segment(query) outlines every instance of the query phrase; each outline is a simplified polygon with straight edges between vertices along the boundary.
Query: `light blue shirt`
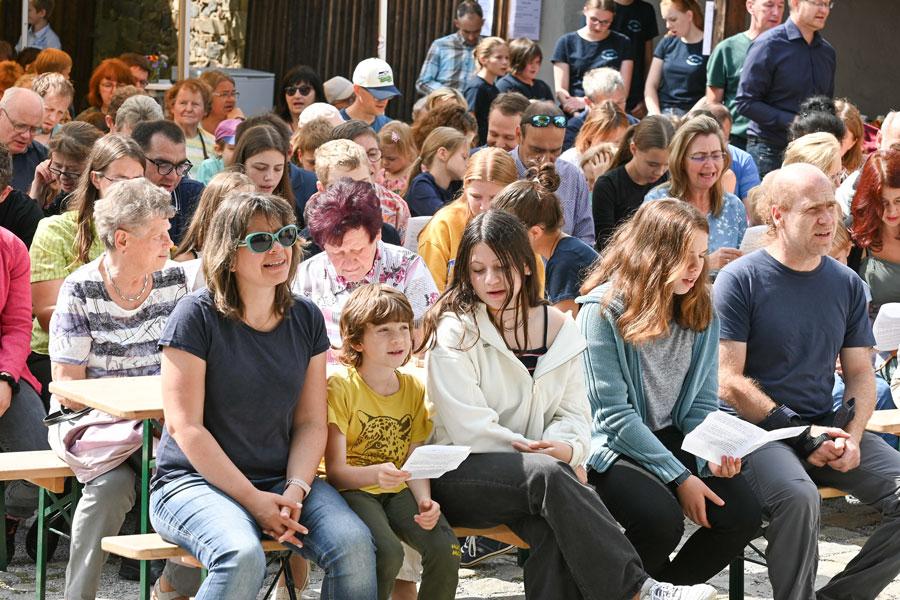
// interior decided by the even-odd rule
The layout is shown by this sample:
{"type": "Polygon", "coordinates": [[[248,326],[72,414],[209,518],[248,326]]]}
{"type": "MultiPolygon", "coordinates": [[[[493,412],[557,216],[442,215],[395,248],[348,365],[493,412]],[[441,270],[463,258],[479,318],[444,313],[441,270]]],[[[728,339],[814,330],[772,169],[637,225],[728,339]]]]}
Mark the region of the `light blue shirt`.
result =
{"type": "Polygon", "coordinates": [[[475,72],[476,68],[473,52],[476,46],[469,46],[459,32],[456,32],[434,40],[424,60],[416,86],[417,91],[422,94],[427,94],[441,87],[448,87],[462,91],[465,83],[475,72]]]}
{"type": "MultiPolygon", "coordinates": [[[[29,25],[27,37],[27,47],[33,47],[43,49],[50,48],[61,49],[61,41],[49,24],[42,29],[36,32],[29,25]]],[[[17,53],[23,49],[20,41],[16,48],[17,53]]]]}
{"type": "MultiPolygon", "coordinates": [[[[710,227],[708,246],[708,250],[710,254],[723,247],[739,248],[747,227],[747,220],[745,208],[741,200],[733,194],[725,192],[723,205],[719,215],[708,214],[707,219],[710,227]]],[[[652,201],[669,197],[670,183],[663,183],[646,194],[644,202],[652,201]]]]}

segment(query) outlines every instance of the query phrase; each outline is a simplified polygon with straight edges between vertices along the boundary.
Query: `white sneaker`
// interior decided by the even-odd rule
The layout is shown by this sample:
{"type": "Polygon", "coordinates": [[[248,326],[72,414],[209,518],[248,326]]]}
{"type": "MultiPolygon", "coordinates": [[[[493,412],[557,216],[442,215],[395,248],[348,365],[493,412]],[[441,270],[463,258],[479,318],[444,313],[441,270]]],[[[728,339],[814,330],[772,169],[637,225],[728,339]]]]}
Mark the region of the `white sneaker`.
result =
{"type": "Polygon", "coordinates": [[[714,600],[718,597],[715,588],[707,584],[700,584],[688,586],[678,586],[668,583],[656,581],[649,577],[643,585],[639,596],[640,600],[714,600]]]}

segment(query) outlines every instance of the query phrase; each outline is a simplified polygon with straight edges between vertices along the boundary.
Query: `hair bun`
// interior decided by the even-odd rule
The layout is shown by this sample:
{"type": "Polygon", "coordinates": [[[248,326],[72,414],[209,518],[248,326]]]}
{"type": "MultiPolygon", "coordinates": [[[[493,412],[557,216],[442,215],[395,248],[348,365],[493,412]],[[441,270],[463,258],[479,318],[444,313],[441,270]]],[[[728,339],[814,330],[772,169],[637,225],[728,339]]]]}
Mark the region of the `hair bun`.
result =
{"type": "Polygon", "coordinates": [[[560,185],[561,181],[556,169],[552,163],[545,163],[538,167],[531,167],[527,170],[524,178],[529,181],[538,184],[551,193],[556,192],[560,185]]]}

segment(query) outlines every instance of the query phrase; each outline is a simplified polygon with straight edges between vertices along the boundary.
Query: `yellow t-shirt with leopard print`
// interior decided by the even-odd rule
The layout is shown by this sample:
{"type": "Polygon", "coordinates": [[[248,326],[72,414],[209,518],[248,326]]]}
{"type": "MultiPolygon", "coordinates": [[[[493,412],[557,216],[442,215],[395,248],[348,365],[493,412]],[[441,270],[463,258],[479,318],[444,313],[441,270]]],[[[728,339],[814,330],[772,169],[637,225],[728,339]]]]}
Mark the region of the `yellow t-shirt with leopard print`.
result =
{"type": "MultiPolygon", "coordinates": [[[[328,377],[328,423],[337,426],[346,438],[346,463],[352,466],[366,466],[391,462],[398,468],[402,467],[408,455],[411,444],[424,442],[431,433],[432,425],[424,404],[424,386],[415,376],[397,371],[400,384],[398,392],[388,396],[380,395],[367,385],[355,368],[347,368],[346,372],[336,372],[328,377]]],[[[395,489],[384,489],[377,485],[364,487],[362,491],[374,494],[395,493],[403,490],[407,485],[402,484],[395,489]]]]}

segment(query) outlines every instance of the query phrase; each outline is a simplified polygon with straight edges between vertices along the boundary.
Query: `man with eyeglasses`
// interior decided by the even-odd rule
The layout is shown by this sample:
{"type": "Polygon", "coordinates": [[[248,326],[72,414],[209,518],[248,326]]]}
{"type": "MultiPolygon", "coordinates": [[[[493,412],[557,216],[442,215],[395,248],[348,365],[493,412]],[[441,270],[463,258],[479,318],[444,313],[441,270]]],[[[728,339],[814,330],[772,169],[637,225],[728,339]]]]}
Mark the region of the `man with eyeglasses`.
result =
{"type": "Polygon", "coordinates": [[[538,167],[546,163],[554,164],[560,178],[560,185],[556,193],[559,199],[564,218],[563,232],[579,238],[593,247],[595,239],[595,232],[590,202],[589,190],[585,177],[575,165],[558,159],[562,151],[565,135],[567,120],[562,111],[553,102],[532,102],[522,115],[520,126],[522,138],[519,146],[510,152],[515,161],[520,177],[524,176],[529,167],[538,167]]]}
{"type": "Polygon", "coordinates": [[[129,68],[133,77],[135,86],[142,90],[146,89],[149,82],[149,77],[151,69],[150,63],[146,56],[137,53],[130,52],[119,55],[119,60],[125,63],[129,68]]]}
{"type": "Polygon", "coordinates": [[[750,15],[750,25],[748,29],[724,40],[716,45],[707,64],[707,80],[706,97],[709,103],[723,103],[732,113],[733,124],[729,143],[744,151],[747,142],[746,133],[750,120],[737,112],[735,102],[741,74],[746,56],[752,42],[766,31],[781,24],[785,6],[785,0],[746,0],[746,9],[750,15]]]}
{"type": "Polygon", "coordinates": [[[193,166],[186,158],[186,146],[183,131],[174,123],[167,120],[142,122],[132,131],[132,137],[144,152],[146,160],[144,176],[153,183],[170,192],[176,213],[170,220],[171,226],[169,233],[175,246],[179,243],[192,218],[204,187],[202,183],[185,177],[193,166]]]}
{"type": "Polygon", "coordinates": [[[465,83],[476,71],[473,51],[481,39],[481,31],[484,24],[483,10],[476,0],[464,0],[456,6],[454,24],[458,31],[433,41],[425,58],[416,87],[419,93],[425,95],[441,87],[448,87],[462,91],[465,83]]]}
{"type": "Polygon", "coordinates": [[[780,166],[787,143],[788,128],[799,110],[799,106],[806,98],[816,95],[834,97],[836,56],[835,49],[820,35],[834,3],[829,0],[789,0],[790,17],[784,24],[776,26],[759,36],[750,47],[745,60],[735,101],[737,112],[750,120],[747,132],[747,150],[756,161],[761,177],[780,166]]]}
{"type": "Polygon", "coordinates": [[[27,194],[30,189],[36,167],[48,157],[48,151],[46,147],[34,140],[35,133],[39,130],[43,120],[43,102],[40,96],[29,89],[13,87],[7,90],[0,101],[0,142],[6,146],[13,158],[13,170],[12,187],[27,194]]]}
{"type": "Polygon", "coordinates": [[[394,82],[393,72],[389,64],[379,58],[369,58],[360,62],[355,68],[352,79],[355,97],[353,103],[345,109],[340,110],[341,117],[346,120],[360,120],[373,129],[375,133],[392,120],[384,114],[388,103],[391,98],[401,95],[399,89],[395,87],[394,82]]]}

